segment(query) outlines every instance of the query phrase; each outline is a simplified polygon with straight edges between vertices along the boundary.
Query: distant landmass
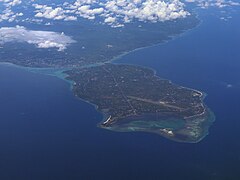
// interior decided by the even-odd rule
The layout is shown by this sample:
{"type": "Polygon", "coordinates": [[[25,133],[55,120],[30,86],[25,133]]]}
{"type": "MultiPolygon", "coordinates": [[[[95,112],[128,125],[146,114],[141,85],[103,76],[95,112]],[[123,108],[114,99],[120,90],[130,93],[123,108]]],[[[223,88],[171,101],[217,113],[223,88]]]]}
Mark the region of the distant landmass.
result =
{"type": "MultiPolygon", "coordinates": [[[[60,22],[55,26],[36,25],[22,24],[21,25],[28,29],[23,31],[19,28],[14,29],[13,33],[9,33],[1,35],[1,30],[0,35],[7,43],[3,44],[0,50],[0,62],[8,62],[27,67],[41,67],[39,68],[48,67],[59,68],[66,67],[70,68],[79,67],[96,64],[100,64],[112,61],[116,57],[137,49],[154,45],[168,41],[190,29],[196,27],[199,23],[199,19],[193,14],[186,17],[175,20],[155,23],[145,22],[147,23],[139,22],[126,24],[124,28],[113,28],[107,25],[96,24],[91,21],[83,20],[81,22],[60,22]],[[50,38],[46,39],[45,37],[50,37],[53,35],[47,31],[52,31],[66,34],[67,35],[73,38],[72,43],[68,48],[63,51],[57,51],[53,48],[51,49],[37,48],[33,44],[36,39],[28,39],[24,42],[20,41],[23,37],[19,41],[18,36],[12,38],[16,41],[9,41],[9,37],[14,36],[14,32],[21,35],[24,33],[33,36],[39,36],[40,33],[47,32],[38,38],[38,42],[40,38],[46,40],[36,45],[43,47],[50,43],[59,49],[62,49],[55,44],[59,43],[54,41],[50,38]],[[33,27],[35,29],[41,29],[41,31],[32,31],[33,27]]],[[[61,36],[54,35],[54,38],[61,38],[61,36]]],[[[69,39],[67,42],[71,42],[69,39]]]]}

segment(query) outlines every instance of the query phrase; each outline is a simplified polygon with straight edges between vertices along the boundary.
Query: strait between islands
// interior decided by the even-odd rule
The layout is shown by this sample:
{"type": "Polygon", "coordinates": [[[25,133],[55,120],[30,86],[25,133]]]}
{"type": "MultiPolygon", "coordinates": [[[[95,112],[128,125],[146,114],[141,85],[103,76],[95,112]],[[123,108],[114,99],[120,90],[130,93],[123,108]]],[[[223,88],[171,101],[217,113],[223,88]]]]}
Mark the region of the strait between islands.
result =
{"type": "Polygon", "coordinates": [[[104,114],[104,119],[99,125],[100,127],[111,130],[121,132],[140,131],[156,133],[172,140],[180,142],[187,142],[191,143],[198,142],[208,134],[208,129],[214,119],[214,115],[203,102],[204,94],[199,91],[179,86],[159,77],[150,69],[137,66],[114,64],[104,64],[104,65],[92,67],[73,69],[65,72],[68,74],[67,79],[74,81],[73,90],[76,96],[90,103],[94,104],[99,111],[104,114]]]}

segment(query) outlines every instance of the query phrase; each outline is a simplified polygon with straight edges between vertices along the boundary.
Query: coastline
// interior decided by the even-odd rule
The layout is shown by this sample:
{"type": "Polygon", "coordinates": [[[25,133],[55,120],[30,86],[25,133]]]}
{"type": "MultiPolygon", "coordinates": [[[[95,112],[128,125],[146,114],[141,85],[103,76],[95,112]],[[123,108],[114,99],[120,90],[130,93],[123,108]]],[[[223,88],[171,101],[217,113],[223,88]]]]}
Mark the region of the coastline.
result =
{"type": "Polygon", "coordinates": [[[42,68],[26,67],[7,62],[0,62],[0,66],[5,66],[12,67],[16,68],[21,69],[28,72],[35,73],[48,76],[52,76],[60,79],[64,81],[70,85],[70,86],[71,91],[74,83],[74,82],[70,80],[66,79],[67,75],[68,74],[64,73],[64,72],[70,69],[68,68],[42,68]]]}
{"type": "MultiPolygon", "coordinates": [[[[169,36],[169,40],[165,40],[165,41],[150,45],[145,46],[128,51],[122,53],[112,58],[108,61],[104,62],[96,63],[85,65],[78,67],[76,67],[80,69],[85,68],[99,66],[109,63],[116,64],[123,64],[137,66],[149,69],[153,71],[156,76],[157,72],[156,70],[152,68],[139,65],[136,65],[128,63],[117,63],[118,60],[125,56],[138,51],[149,48],[156,47],[163,45],[169,42],[182,37],[186,35],[190,32],[198,27],[202,22],[195,11],[195,8],[193,8],[193,11],[196,17],[199,22],[198,23],[195,27],[185,30],[184,29],[181,33],[171,36],[169,36]]],[[[0,62],[0,65],[5,65],[10,66],[28,71],[29,72],[52,76],[56,77],[70,84],[70,89],[72,90],[75,82],[68,79],[67,80],[68,75],[64,72],[68,70],[74,69],[74,67],[60,67],[62,68],[56,67],[48,67],[44,68],[32,67],[27,67],[8,62],[0,62]]],[[[171,80],[159,77],[159,78],[167,80],[171,82],[172,84],[171,80]]]]}
{"type": "MultiPolygon", "coordinates": [[[[156,127],[148,128],[134,126],[134,125],[130,123],[126,123],[122,128],[121,125],[111,126],[104,126],[101,124],[105,122],[101,120],[101,122],[97,124],[97,127],[115,132],[144,132],[159,135],[167,139],[171,140],[175,142],[184,143],[195,144],[199,142],[205,138],[209,133],[209,129],[215,120],[215,114],[208,108],[206,108],[206,112],[207,114],[202,117],[198,117],[202,119],[203,120],[199,122],[201,123],[195,125],[193,131],[198,131],[198,135],[197,136],[190,134],[189,135],[188,139],[183,139],[179,138],[178,136],[178,132],[180,132],[180,136],[181,138],[181,131],[188,131],[187,125],[188,126],[192,124],[187,124],[187,121],[183,119],[177,119],[175,120],[184,122],[184,126],[176,129],[172,128],[167,125],[165,126],[160,124],[169,120],[163,119],[159,121],[160,125],[156,125],[156,127]]],[[[109,116],[106,114],[104,114],[105,121],[109,119],[109,116]]],[[[128,121],[129,118],[135,118],[132,116],[128,117],[122,119],[128,121]]],[[[144,123],[144,120],[139,120],[135,122],[138,123],[144,123]]],[[[149,122],[150,124],[154,122],[154,120],[153,120],[149,122]]],[[[146,117],[147,116],[152,115],[153,114],[146,114],[146,117]]],[[[145,116],[145,115],[141,115],[140,117],[145,116]]],[[[157,120],[156,123],[158,123],[157,120]]],[[[194,121],[193,124],[195,123],[194,121]]]]}
{"type": "MultiPolygon", "coordinates": [[[[81,68],[79,69],[85,68],[99,66],[109,63],[119,64],[115,61],[117,61],[123,57],[130,54],[144,49],[160,46],[165,44],[176,39],[183,37],[193,30],[198,28],[201,25],[202,21],[199,17],[197,13],[195,11],[197,8],[192,8],[194,15],[198,21],[198,22],[194,27],[184,30],[177,34],[168,36],[169,39],[167,40],[163,40],[160,42],[154,43],[127,51],[123,52],[118,55],[115,56],[104,62],[95,63],[84,65],[77,67],[76,68],[81,68]]],[[[59,70],[63,72],[69,70],[74,69],[75,67],[33,67],[29,67],[18,65],[13,63],[1,61],[0,64],[13,66],[17,68],[21,68],[28,71],[33,72],[44,70],[48,71],[49,70],[55,70],[53,71],[59,70]]],[[[40,72],[40,73],[48,75],[56,75],[53,73],[44,73],[40,72]]],[[[151,70],[155,71],[154,69],[150,68],[148,69],[153,69],[151,70]]],[[[126,64],[131,65],[133,64],[130,64],[126,63],[126,64]]],[[[144,67],[144,66],[142,67],[147,68],[149,67],[144,67]]],[[[62,79],[61,76],[60,76],[60,79],[62,79]]],[[[140,66],[142,65],[137,65],[140,66]]],[[[58,77],[59,77],[59,76],[55,76],[58,77]]]]}
{"type": "MultiPolygon", "coordinates": [[[[103,117],[101,121],[102,122],[99,122],[97,126],[103,128],[101,125],[104,121],[105,122],[109,117],[110,116],[102,112],[99,110],[97,105],[90,102],[79,97],[74,94],[73,90],[75,82],[69,79],[67,73],[64,73],[68,70],[74,69],[74,67],[67,68],[67,67],[60,68],[56,67],[50,68],[42,68],[26,67],[19,65],[18,65],[11,63],[5,62],[1,62],[0,65],[4,65],[11,66],[25,70],[30,72],[35,73],[56,77],[70,84],[70,89],[73,93],[76,98],[91,105],[93,105],[97,112],[101,113],[103,117]]],[[[123,64],[137,66],[153,71],[155,77],[166,80],[173,84],[176,84],[171,81],[171,80],[159,77],[157,74],[157,70],[147,67],[139,65],[126,63],[118,63],[117,61],[121,59],[123,57],[132,53],[134,53],[141,50],[154,47],[162,46],[167,43],[176,39],[181,38],[185,36],[201,25],[202,22],[198,16],[196,14],[196,18],[197,18],[199,22],[192,28],[184,30],[180,33],[175,35],[169,36],[169,39],[155,44],[149,45],[131,50],[132,51],[127,51],[120,54],[103,63],[96,63],[85,65],[76,68],[82,69],[83,68],[88,68],[97,66],[101,66],[108,63],[117,64],[123,64]]],[[[204,104],[203,101],[206,96],[206,93],[190,88],[189,88],[181,86],[180,87],[192,90],[197,92],[201,94],[202,103],[204,104]]],[[[206,129],[207,133],[202,139],[208,134],[208,128],[206,129]]],[[[202,116],[200,115],[195,115],[198,116],[202,116]]],[[[189,118],[193,118],[195,117],[191,117],[189,118]]],[[[205,113],[204,111],[203,114],[205,113]]],[[[148,131],[143,131],[146,132],[148,131]]],[[[197,141],[198,142],[201,140],[197,141]]]]}

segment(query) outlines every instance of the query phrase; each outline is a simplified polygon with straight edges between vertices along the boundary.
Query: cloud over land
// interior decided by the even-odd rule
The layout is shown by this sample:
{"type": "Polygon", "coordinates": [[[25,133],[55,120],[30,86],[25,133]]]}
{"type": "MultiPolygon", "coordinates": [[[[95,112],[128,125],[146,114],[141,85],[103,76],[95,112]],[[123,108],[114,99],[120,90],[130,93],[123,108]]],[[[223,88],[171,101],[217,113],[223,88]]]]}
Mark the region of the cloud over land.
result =
{"type": "Polygon", "coordinates": [[[3,44],[11,42],[24,42],[30,44],[32,44],[39,48],[57,48],[58,51],[64,51],[67,47],[70,44],[75,42],[71,37],[67,36],[63,33],[59,33],[50,31],[39,31],[29,30],[24,27],[20,26],[15,26],[17,27],[1,27],[0,30],[0,44],[4,45],[3,44]]]}

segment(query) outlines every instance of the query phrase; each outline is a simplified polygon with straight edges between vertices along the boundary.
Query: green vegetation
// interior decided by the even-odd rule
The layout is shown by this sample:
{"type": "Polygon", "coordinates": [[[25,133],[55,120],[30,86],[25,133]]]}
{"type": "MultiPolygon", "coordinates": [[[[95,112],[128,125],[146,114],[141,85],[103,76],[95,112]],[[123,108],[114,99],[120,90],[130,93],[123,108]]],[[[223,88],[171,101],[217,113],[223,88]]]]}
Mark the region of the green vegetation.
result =
{"type": "Polygon", "coordinates": [[[208,118],[209,111],[203,103],[203,95],[201,92],[176,85],[167,80],[157,77],[152,70],[142,67],[127,65],[106,64],[104,65],[80,69],[75,69],[65,72],[70,76],[67,78],[75,82],[73,89],[76,96],[89,102],[96,105],[98,110],[103,113],[104,113],[107,118],[101,123],[101,127],[117,131],[144,131],[157,133],[177,141],[192,142],[196,142],[204,136],[205,136],[202,125],[208,118]]]}

